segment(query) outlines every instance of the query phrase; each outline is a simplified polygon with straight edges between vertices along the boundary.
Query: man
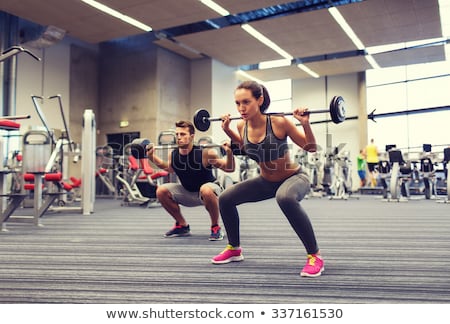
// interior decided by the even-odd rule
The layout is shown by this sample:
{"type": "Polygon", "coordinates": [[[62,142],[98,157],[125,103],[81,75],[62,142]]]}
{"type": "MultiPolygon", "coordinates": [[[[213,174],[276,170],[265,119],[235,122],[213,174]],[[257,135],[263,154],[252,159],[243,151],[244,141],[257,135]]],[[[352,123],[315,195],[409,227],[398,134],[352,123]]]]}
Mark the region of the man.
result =
{"type": "Polygon", "coordinates": [[[193,124],[188,121],[179,121],[175,123],[178,148],[169,153],[168,161],[166,162],[154,154],[154,147],[150,144],[147,148],[147,155],[150,161],[162,169],[177,175],[180,183],[168,183],[158,186],[156,193],[158,201],[175,220],[175,226],[164,235],[166,237],[190,236],[190,227],[180,210],[180,205],[191,207],[204,205],[209,214],[211,222],[211,232],[208,240],[214,241],[223,239],[223,232],[219,224],[219,216],[218,197],[223,189],[218,183],[212,172],[212,167],[217,168],[227,172],[233,172],[235,168],[234,158],[231,148],[227,143],[222,146],[226,152],[224,158],[219,157],[215,148],[203,148],[194,144],[195,130],[193,124]]]}

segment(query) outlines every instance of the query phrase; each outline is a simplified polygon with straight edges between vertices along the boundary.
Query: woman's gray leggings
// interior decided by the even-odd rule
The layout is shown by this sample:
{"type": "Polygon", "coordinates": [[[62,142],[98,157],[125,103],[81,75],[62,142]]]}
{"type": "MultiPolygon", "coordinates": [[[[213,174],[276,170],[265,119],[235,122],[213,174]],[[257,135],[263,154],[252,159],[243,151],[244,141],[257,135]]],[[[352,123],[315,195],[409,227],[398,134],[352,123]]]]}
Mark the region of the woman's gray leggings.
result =
{"type": "Polygon", "coordinates": [[[270,182],[264,179],[260,176],[237,183],[232,186],[227,188],[219,197],[219,204],[221,215],[227,234],[229,244],[236,247],[240,245],[240,232],[239,217],[237,207],[238,205],[249,202],[256,202],[275,197],[278,204],[299,238],[303,243],[308,254],[317,253],[319,250],[311,223],[306,213],[299,203],[310,190],[310,185],[308,177],[303,172],[299,172],[284,180],[279,182],[270,182]]]}

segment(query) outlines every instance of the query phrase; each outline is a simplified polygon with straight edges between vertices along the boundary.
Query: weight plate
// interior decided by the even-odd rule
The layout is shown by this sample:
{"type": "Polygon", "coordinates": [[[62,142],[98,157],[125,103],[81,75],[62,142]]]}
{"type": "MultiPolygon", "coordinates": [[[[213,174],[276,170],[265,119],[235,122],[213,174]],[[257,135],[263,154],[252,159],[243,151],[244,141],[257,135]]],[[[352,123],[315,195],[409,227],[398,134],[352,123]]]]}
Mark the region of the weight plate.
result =
{"type": "Polygon", "coordinates": [[[337,124],[342,123],[345,119],[345,102],[342,96],[335,96],[330,103],[330,107],[329,108],[332,121],[337,124]]]}
{"type": "Polygon", "coordinates": [[[210,125],[210,115],[208,111],[204,109],[199,109],[195,112],[193,120],[194,125],[197,129],[201,131],[205,131],[209,129],[210,125]]]}

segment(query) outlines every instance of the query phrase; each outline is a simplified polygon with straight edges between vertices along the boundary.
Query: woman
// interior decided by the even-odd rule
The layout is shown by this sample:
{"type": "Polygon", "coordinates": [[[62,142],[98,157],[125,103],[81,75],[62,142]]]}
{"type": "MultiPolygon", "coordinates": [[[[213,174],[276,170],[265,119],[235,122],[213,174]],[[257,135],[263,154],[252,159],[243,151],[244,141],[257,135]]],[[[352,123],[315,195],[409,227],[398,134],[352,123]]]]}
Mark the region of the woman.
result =
{"type": "Polygon", "coordinates": [[[226,189],[219,198],[219,204],[221,215],[228,237],[228,246],[210,261],[215,264],[223,264],[244,259],[240,245],[240,239],[239,218],[237,206],[243,203],[260,201],[275,197],[278,204],[306,249],[307,255],[307,261],[300,273],[301,276],[314,277],[319,276],[324,269],[324,265],[309,218],[299,203],[310,190],[310,184],[307,175],[302,172],[299,165],[291,161],[286,137],[290,137],[293,142],[305,150],[311,152],[316,152],[316,141],[309,123],[309,115],[306,108],[294,109],[293,116],[303,125],[303,131],[296,127],[292,121],[281,115],[272,115],[264,114],[270,104],[270,96],[264,86],[252,81],[245,81],[238,86],[235,91],[235,102],[242,119],[238,121],[237,132],[230,129],[230,115],[222,116],[222,128],[232,141],[239,143],[249,157],[257,162],[260,168],[260,175],[236,184],[226,189]]]}

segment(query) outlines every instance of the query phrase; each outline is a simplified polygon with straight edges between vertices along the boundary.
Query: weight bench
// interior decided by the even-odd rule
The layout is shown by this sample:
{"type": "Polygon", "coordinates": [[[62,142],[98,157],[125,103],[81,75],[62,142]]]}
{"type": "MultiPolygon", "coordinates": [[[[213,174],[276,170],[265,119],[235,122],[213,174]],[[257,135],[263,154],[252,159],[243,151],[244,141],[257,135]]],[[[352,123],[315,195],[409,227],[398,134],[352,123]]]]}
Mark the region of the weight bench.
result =
{"type": "Polygon", "coordinates": [[[1,209],[0,228],[1,231],[7,231],[4,223],[7,221],[14,212],[21,204],[25,198],[27,194],[17,193],[5,193],[4,190],[6,182],[6,176],[11,173],[16,172],[9,170],[0,170],[0,197],[1,201],[0,205],[1,209]],[[8,199],[6,205],[3,203],[6,202],[6,198],[8,199]]]}
{"type": "MultiPolygon", "coordinates": [[[[1,209],[0,218],[0,231],[7,231],[4,223],[5,223],[14,212],[21,204],[24,199],[25,199],[26,195],[21,193],[5,193],[6,178],[8,174],[16,173],[16,171],[10,170],[3,170],[3,165],[1,165],[0,176],[0,211],[1,209]]],[[[0,130],[11,131],[16,131],[20,130],[20,124],[10,119],[0,119],[0,130]]],[[[18,116],[17,118],[21,119],[27,117],[22,117],[18,116]]],[[[3,118],[15,118],[7,116],[3,118]]]]}
{"type": "MultiPolygon", "coordinates": [[[[43,186],[43,181],[53,182],[59,190],[63,189],[64,187],[61,183],[62,177],[61,173],[30,172],[24,174],[24,181],[33,181],[33,183],[24,183],[24,190],[33,191],[33,215],[13,215],[13,212],[28,195],[27,194],[13,195],[15,199],[10,202],[11,206],[6,209],[3,216],[3,223],[7,221],[21,223],[31,223],[36,226],[42,226],[40,219],[59,196],[65,193],[64,191],[53,191],[43,192],[44,184],[43,186]]],[[[5,230],[4,226],[2,230],[5,230]]]]}

